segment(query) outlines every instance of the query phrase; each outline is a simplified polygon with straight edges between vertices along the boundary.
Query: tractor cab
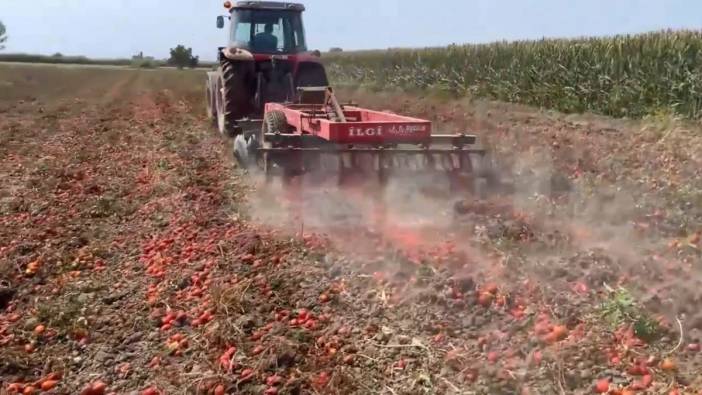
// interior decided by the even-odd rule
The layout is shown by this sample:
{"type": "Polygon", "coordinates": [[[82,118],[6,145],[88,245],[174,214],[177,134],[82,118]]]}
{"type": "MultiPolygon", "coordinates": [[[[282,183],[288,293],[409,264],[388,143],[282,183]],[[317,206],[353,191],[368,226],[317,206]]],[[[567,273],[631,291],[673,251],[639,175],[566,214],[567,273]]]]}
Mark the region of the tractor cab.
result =
{"type": "MultiPolygon", "coordinates": [[[[252,1],[241,1],[229,6],[231,22],[229,32],[229,47],[243,49],[255,54],[278,55],[289,55],[307,52],[302,17],[302,13],[305,9],[302,4],[252,1]]],[[[223,16],[218,21],[218,27],[223,28],[224,24],[223,16]]]]}
{"type": "MultiPolygon", "coordinates": [[[[228,11],[229,26],[226,46],[218,47],[219,66],[216,71],[208,73],[208,114],[217,115],[217,123],[221,132],[229,134],[240,133],[240,126],[245,119],[259,119],[263,116],[265,105],[272,102],[279,103],[299,101],[301,94],[300,88],[328,86],[328,79],[318,51],[309,51],[306,44],[302,15],[305,8],[302,4],[270,1],[227,1],[223,4],[228,11]]],[[[221,29],[225,27],[225,16],[218,16],[217,27],[221,29]]],[[[323,100],[323,90],[316,99],[323,100]]]]}

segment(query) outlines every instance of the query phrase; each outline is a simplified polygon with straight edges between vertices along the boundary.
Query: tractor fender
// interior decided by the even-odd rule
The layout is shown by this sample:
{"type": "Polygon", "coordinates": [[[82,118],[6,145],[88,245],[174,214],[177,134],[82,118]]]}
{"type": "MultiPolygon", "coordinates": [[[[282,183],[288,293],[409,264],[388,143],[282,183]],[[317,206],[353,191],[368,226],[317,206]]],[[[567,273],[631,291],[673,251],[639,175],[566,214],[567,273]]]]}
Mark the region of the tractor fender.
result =
{"type": "Polygon", "coordinates": [[[244,49],[238,48],[223,48],[222,51],[222,55],[227,59],[235,61],[253,61],[254,57],[252,53],[244,49]]]}
{"type": "Polygon", "coordinates": [[[306,51],[308,52],[304,52],[297,55],[299,62],[315,63],[322,64],[321,55],[318,51],[306,51]]]}

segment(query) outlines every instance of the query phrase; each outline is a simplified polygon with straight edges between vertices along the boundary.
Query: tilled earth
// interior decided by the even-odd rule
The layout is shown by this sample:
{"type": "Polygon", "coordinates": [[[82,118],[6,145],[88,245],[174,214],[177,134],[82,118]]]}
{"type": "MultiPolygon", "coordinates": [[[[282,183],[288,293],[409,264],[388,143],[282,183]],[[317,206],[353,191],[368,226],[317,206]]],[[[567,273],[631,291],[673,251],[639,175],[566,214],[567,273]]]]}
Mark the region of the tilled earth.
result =
{"type": "Polygon", "coordinates": [[[345,92],[370,105],[430,117],[448,129],[471,127],[485,132],[506,177],[514,180],[513,189],[484,198],[426,195],[400,184],[382,197],[356,190],[305,189],[295,193],[279,188],[264,189],[234,167],[226,142],[204,119],[201,72],[156,71],[0,65],[0,368],[0,393],[111,394],[424,394],[702,394],[702,288],[700,243],[702,143],[695,127],[661,118],[638,123],[544,113],[511,106],[345,92]]]}

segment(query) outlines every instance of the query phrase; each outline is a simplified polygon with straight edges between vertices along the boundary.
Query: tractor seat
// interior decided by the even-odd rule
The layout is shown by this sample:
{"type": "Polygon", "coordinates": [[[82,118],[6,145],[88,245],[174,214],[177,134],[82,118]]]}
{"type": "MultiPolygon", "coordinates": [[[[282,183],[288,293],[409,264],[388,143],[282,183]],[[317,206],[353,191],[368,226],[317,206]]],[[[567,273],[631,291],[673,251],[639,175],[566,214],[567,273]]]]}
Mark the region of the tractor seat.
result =
{"type": "Polygon", "coordinates": [[[272,52],[277,50],[278,38],[271,34],[263,33],[259,33],[253,38],[251,47],[254,51],[259,50],[261,51],[272,52]]]}

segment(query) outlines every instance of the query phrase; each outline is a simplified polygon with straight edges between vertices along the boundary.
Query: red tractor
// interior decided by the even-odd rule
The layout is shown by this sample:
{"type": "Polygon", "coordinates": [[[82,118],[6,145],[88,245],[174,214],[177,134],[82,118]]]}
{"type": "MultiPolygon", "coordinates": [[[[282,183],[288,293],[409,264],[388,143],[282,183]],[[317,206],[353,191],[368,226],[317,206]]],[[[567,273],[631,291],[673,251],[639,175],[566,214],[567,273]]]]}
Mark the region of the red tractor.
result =
{"type": "MultiPolygon", "coordinates": [[[[430,121],[339,103],[331,89],[318,51],[307,50],[302,20],[303,4],[260,1],[240,1],[233,4],[228,1],[224,5],[230,12],[229,45],[219,49],[219,68],[208,73],[207,85],[208,115],[216,122],[221,133],[234,138],[234,155],[241,168],[262,170],[266,174],[282,173],[288,179],[302,174],[319,173],[337,175],[340,181],[350,177],[386,181],[390,175],[411,172],[410,180],[417,181],[419,173],[428,173],[427,182],[436,185],[440,175],[452,185],[473,185],[475,180],[494,181],[484,149],[475,146],[476,137],[468,134],[436,134],[430,121]]],[[[217,25],[224,28],[224,17],[218,17],[217,25]]]]}
{"type": "MultiPolygon", "coordinates": [[[[302,4],[261,1],[240,1],[233,4],[228,1],[224,4],[229,11],[228,46],[218,48],[219,68],[215,71],[208,73],[207,85],[208,115],[215,120],[221,133],[233,137],[241,133],[250,124],[246,121],[263,118],[265,104],[271,102],[291,102],[296,100],[299,87],[328,86],[327,75],[321,62],[319,51],[309,51],[306,45],[302,14],[305,9],[302,4]]],[[[217,27],[221,29],[225,27],[225,16],[218,16],[217,27]]]]}

